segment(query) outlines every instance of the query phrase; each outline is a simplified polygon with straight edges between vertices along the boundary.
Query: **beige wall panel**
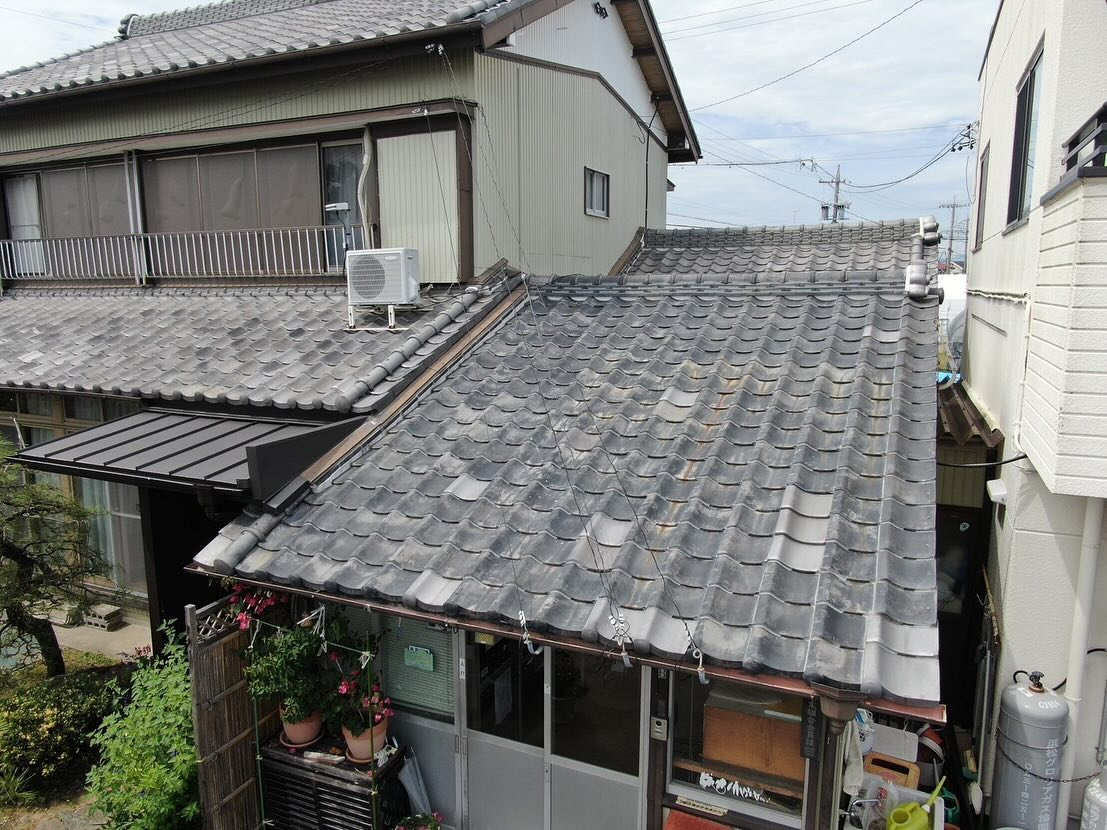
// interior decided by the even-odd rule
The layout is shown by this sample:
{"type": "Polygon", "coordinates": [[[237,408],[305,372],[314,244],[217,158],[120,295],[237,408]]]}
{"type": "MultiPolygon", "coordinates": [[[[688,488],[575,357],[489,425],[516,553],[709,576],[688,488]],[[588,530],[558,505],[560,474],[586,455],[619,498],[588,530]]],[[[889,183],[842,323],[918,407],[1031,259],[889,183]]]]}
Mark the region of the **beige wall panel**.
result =
{"type": "Polygon", "coordinates": [[[599,81],[588,77],[488,56],[476,57],[475,84],[482,107],[474,127],[476,270],[480,271],[503,256],[522,269],[541,274],[607,273],[642,224],[663,227],[665,219],[665,181],[668,162],[660,145],[650,144],[648,174],[646,166],[646,140],[637,121],[599,81]],[[584,167],[610,175],[610,218],[600,218],[584,214],[584,167]],[[647,180],[650,197],[647,217],[647,180]]]}
{"type": "Polygon", "coordinates": [[[352,69],[334,69],[158,94],[137,95],[112,101],[97,100],[99,95],[75,96],[56,103],[13,107],[0,116],[0,154],[42,147],[58,147],[89,142],[121,141],[118,145],[103,148],[104,153],[123,151],[128,138],[255,124],[394,106],[427,100],[455,97],[460,89],[464,96],[471,82],[471,52],[449,55],[457,82],[447,73],[443,60],[437,57],[393,59],[377,64],[368,53],[365,66],[352,69]]]}
{"type": "Polygon", "coordinates": [[[419,251],[421,281],[425,283],[456,282],[458,270],[458,201],[456,145],[455,132],[449,131],[379,139],[376,144],[379,176],[382,246],[386,248],[413,248],[419,251]]]}

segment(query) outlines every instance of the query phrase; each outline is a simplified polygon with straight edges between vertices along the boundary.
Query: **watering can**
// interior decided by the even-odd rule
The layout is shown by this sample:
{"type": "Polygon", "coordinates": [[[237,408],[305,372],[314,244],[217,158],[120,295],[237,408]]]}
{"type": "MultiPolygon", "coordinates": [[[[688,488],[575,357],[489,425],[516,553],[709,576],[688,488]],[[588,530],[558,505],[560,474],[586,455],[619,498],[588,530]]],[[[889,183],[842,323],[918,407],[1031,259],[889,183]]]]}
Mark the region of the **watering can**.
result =
{"type": "Polygon", "coordinates": [[[887,830],[928,830],[930,822],[930,811],[940,794],[946,779],[943,777],[929,797],[925,804],[911,803],[898,807],[893,810],[886,823],[887,830]]]}

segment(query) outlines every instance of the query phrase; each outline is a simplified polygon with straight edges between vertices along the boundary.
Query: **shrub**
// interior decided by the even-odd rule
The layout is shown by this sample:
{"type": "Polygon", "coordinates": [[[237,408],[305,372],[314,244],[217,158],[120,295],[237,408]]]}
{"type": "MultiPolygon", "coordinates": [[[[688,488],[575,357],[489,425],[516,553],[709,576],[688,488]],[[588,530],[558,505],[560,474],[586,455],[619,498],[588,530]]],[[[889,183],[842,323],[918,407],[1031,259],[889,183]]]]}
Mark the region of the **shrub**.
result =
{"type": "Polygon", "coordinates": [[[24,775],[27,786],[44,791],[50,789],[67,773],[87,762],[89,755],[90,737],[113,707],[119,688],[111,679],[113,672],[87,671],[57,676],[16,690],[6,697],[0,712],[0,758],[6,769],[24,775]]]}
{"type": "Polygon", "coordinates": [[[249,662],[245,670],[251,695],[258,700],[272,700],[281,704],[287,721],[296,722],[305,719],[322,706],[327,691],[318,652],[321,646],[321,637],[310,629],[297,626],[290,629],[282,629],[264,639],[248,654],[249,662]]]}
{"type": "Polygon", "coordinates": [[[109,715],[91,740],[101,752],[101,762],[89,773],[88,781],[93,807],[109,817],[108,827],[130,830],[181,830],[198,826],[200,811],[197,799],[197,764],[193,740],[187,655],[178,635],[165,628],[169,641],[161,657],[140,662],[133,675],[128,706],[122,711],[109,715]]]}

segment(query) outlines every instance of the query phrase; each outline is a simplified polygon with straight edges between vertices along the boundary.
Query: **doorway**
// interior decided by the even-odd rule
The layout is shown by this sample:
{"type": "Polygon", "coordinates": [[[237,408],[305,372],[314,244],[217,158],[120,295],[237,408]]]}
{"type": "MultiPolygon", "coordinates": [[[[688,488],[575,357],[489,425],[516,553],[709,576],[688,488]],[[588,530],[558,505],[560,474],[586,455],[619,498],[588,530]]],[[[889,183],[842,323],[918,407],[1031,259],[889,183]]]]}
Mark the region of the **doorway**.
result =
{"type": "Polygon", "coordinates": [[[516,639],[472,632],[462,634],[465,651],[463,757],[466,827],[470,830],[569,830],[590,825],[620,830],[637,830],[643,819],[643,698],[646,693],[642,668],[603,656],[544,648],[536,655],[516,639]]]}

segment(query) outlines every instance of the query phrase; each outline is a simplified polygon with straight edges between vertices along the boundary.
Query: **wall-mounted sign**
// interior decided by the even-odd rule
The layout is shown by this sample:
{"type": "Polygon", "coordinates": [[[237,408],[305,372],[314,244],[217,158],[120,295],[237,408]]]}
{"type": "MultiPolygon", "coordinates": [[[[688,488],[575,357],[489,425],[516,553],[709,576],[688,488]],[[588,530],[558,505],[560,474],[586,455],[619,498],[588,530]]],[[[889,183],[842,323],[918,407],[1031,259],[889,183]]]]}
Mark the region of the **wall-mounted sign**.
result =
{"type": "Polygon", "coordinates": [[[801,753],[804,758],[814,760],[818,758],[819,752],[819,726],[820,708],[818,702],[814,700],[807,700],[803,702],[802,719],[802,736],[801,753]]]}
{"type": "Polygon", "coordinates": [[[479,644],[487,646],[495,645],[497,639],[495,635],[485,632],[474,632],[474,641],[479,644]]]}
{"type": "Polygon", "coordinates": [[[404,662],[405,666],[425,671],[434,672],[434,656],[430,649],[417,646],[407,646],[404,653],[404,662]]]}
{"type": "Polygon", "coordinates": [[[765,795],[764,791],[759,788],[726,779],[720,776],[715,776],[707,772],[700,772],[699,785],[705,790],[714,792],[720,795],[731,795],[745,800],[769,804],[773,803],[771,798],[765,795]]]}

